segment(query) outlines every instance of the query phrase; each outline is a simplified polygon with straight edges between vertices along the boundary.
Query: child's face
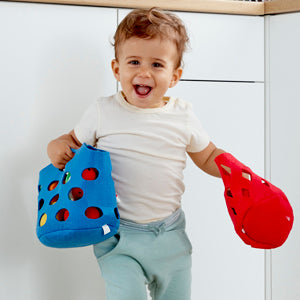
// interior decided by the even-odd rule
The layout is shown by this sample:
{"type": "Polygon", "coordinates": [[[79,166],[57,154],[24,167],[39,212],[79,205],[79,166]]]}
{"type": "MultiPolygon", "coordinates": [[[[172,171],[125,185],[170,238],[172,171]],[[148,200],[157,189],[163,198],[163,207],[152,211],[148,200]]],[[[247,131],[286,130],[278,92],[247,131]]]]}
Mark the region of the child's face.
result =
{"type": "Polygon", "coordinates": [[[142,108],[150,108],[161,107],[165,104],[163,97],[168,89],[176,85],[182,74],[182,68],[175,69],[175,64],[177,61],[177,52],[175,44],[170,40],[158,38],[146,39],[132,37],[121,44],[118,52],[119,54],[118,60],[114,59],[112,62],[112,68],[115,78],[120,82],[127,101],[133,105],[142,108]]]}

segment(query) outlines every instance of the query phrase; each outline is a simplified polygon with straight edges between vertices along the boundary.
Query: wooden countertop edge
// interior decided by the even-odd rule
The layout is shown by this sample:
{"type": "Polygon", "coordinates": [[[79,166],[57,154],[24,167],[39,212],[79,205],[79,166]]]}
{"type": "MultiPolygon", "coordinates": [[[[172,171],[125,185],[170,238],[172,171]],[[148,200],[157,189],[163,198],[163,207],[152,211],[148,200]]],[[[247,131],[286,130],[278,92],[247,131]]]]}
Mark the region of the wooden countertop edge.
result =
{"type": "Polygon", "coordinates": [[[290,0],[274,0],[270,1],[264,2],[265,6],[264,4],[265,15],[276,14],[288,13],[293,12],[299,12],[300,10],[300,1],[290,0]]]}
{"type": "Polygon", "coordinates": [[[276,14],[300,11],[300,1],[288,0],[275,0],[264,2],[233,1],[217,0],[187,0],[183,1],[175,0],[151,0],[147,1],[135,0],[9,0],[7,1],[18,2],[45,3],[90,6],[118,7],[121,8],[149,8],[155,6],[168,10],[181,11],[212,13],[232,14],[243,15],[252,15],[261,16],[271,14],[276,14]]]}

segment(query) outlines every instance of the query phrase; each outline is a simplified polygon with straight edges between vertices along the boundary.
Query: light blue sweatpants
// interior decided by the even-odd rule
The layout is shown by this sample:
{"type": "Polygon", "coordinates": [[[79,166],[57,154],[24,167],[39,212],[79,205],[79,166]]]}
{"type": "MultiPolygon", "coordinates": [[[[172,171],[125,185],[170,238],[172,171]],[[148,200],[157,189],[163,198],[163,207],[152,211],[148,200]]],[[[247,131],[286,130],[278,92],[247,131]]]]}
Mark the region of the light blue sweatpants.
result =
{"type": "Polygon", "coordinates": [[[111,238],[94,246],[94,252],[97,258],[105,283],[107,300],[147,300],[146,285],[148,286],[153,300],[190,300],[191,295],[191,257],[192,247],[185,231],[185,217],[183,211],[179,209],[169,217],[161,221],[144,224],[139,224],[125,220],[121,220],[120,227],[118,234],[111,238]]]}

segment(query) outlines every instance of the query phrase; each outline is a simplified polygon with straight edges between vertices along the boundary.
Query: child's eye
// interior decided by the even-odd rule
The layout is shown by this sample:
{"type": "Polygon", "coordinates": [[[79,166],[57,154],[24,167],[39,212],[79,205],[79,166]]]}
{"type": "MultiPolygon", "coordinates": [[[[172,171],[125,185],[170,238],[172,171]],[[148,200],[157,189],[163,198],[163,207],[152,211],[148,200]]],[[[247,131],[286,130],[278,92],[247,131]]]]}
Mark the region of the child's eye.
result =
{"type": "Polygon", "coordinates": [[[137,60],[136,60],[129,61],[129,64],[134,65],[138,65],[139,63],[139,61],[137,60]]]}
{"type": "Polygon", "coordinates": [[[153,62],[153,67],[158,68],[163,67],[163,65],[157,62],[155,62],[154,64],[153,62]]]}

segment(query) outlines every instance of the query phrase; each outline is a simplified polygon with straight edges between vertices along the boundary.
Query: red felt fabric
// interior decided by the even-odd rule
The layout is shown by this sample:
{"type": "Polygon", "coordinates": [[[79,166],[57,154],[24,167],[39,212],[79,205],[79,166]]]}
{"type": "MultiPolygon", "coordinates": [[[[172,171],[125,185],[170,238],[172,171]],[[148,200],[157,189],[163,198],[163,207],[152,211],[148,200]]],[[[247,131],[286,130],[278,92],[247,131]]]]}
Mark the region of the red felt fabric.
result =
{"type": "Polygon", "coordinates": [[[224,194],[228,211],[234,226],[236,232],[245,243],[255,248],[270,249],[281,246],[286,240],[292,228],[294,219],[292,208],[285,194],[278,188],[266,180],[253,173],[251,169],[244,165],[229,153],[224,153],[216,157],[215,161],[220,171],[225,188],[224,194]],[[226,167],[231,168],[226,170],[226,167]]]}

